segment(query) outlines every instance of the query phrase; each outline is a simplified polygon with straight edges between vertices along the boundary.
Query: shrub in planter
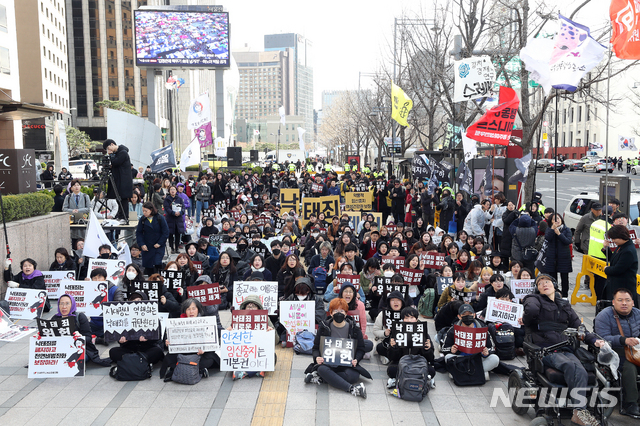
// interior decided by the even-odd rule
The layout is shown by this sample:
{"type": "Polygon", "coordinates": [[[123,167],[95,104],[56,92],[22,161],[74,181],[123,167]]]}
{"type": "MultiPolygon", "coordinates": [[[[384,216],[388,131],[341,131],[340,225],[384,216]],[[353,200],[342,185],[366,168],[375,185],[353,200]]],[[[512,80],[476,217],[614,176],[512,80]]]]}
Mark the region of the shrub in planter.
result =
{"type": "Polygon", "coordinates": [[[51,192],[52,195],[41,193],[32,193],[12,195],[3,196],[3,205],[4,209],[0,212],[0,219],[3,215],[6,222],[18,220],[36,216],[49,214],[54,204],[53,197],[53,192],[51,192]]]}

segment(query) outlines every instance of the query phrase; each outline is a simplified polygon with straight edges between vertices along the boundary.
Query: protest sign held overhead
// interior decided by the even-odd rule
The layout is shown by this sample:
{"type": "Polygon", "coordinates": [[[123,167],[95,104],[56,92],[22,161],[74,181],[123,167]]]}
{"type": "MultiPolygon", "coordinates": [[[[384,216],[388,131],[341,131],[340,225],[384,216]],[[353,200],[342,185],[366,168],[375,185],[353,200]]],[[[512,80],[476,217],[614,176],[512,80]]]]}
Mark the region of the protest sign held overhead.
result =
{"type": "Polygon", "coordinates": [[[397,284],[391,282],[391,277],[386,277],[382,276],[380,277],[375,277],[375,285],[377,289],[378,294],[386,296],[390,293],[394,291],[398,291],[402,293],[403,297],[407,297],[409,286],[405,284],[397,284]]]}
{"type": "Polygon", "coordinates": [[[250,310],[247,309],[243,310],[233,310],[232,315],[232,328],[235,330],[261,330],[266,331],[268,326],[268,311],[263,309],[258,309],[250,310]]]}
{"type": "Polygon", "coordinates": [[[281,211],[288,211],[294,210],[297,216],[300,212],[300,189],[296,188],[295,189],[287,188],[280,188],[279,193],[280,207],[281,211]]]}
{"type": "Polygon", "coordinates": [[[103,303],[104,332],[106,341],[116,341],[123,336],[128,340],[138,340],[142,336],[149,340],[156,340],[160,338],[159,329],[158,302],[153,301],[134,301],[130,302],[107,302],[103,303]]]}
{"type": "Polygon", "coordinates": [[[270,316],[276,314],[278,298],[278,283],[274,281],[238,281],[234,283],[233,293],[233,308],[238,310],[246,297],[250,295],[255,295],[259,297],[264,309],[268,310],[270,316]]]}
{"type": "Polygon", "coordinates": [[[86,343],[84,338],[76,338],[72,336],[56,337],[41,337],[39,338],[34,336],[30,339],[28,373],[28,378],[63,378],[84,376],[85,372],[85,351],[86,343]]]}
{"type": "Polygon", "coordinates": [[[503,145],[505,146],[509,144],[514,122],[518,111],[519,101],[515,91],[511,88],[505,87],[500,87],[499,101],[499,105],[490,109],[476,122],[467,128],[466,136],[476,141],[491,144],[503,145]]]}
{"type": "Polygon", "coordinates": [[[213,316],[206,316],[204,317],[180,318],[171,318],[167,319],[167,339],[169,342],[169,353],[193,353],[201,350],[205,352],[216,351],[219,347],[218,338],[217,319],[213,316]]]}
{"type": "Polygon", "coordinates": [[[324,213],[326,217],[332,217],[336,215],[339,216],[341,211],[340,206],[340,197],[336,195],[328,196],[314,198],[306,197],[302,200],[302,212],[300,216],[301,226],[305,226],[309,220],[311,214],[315,214],[316,218],[320,213],[324,213]]]}
{"type": "Polygon", "coordinates": [[[383,312],[383,328],[392,330],[391,329],[394,322],[401,321],[402,319],[401,315],[401,311],[394,311],[388,308],[386,308],[383,312]]]}
{"type": "Polygon", "coordinates": [[[412,163],[412,173],[415,179],[419,181],[423,181],[427,179],[431,176],[431,169],[429,165],[429,160],[425,154],[421,154],[415,151],[412,163]]]}
{"type": "Polygon", "coordinates": [[[370,192],[346,192],[345,195],[345,209],[352,211],[368,211],[372,209],[372,198],[370,192]]]}
{"type": "Polygon", "coordinates": [[[274,371],[275,343],[275,330],[269,331],[243,330],[223,330],[221,333],[219,354],[221,362],[220,371],[274,371]]]}
{"type": "Polygon", "coordinates": [[[439,269],[446,264],[445,257],[447,256],[443,253],[432,251],[430,252],[424,253],[419,256],[420,261],[423,262],[425,268],[432,269],[439,269]]]}
{"type": "Polygon", "coordinates": [[[355,288],[357,293],[360,288],[360,275],[336,274],[336,282],[334,285],[334,290],[336,287],[339,291],[344,283],[351,283],[355,288]]]}
{"type": "Polygon", "coordinates": [[[58,292],[60,285],[61,280],[65,279],[70,280],[75,280],[76,276],[75,271],[42,271],[42,272],[47,290],[49,299],[54,300],[58,298],[58,292]]]}
{"type": "Polygon", "coordinates": [[[488,329],[487,327],[481,327],[477,328],[471,327],[467,327],[456,324],[454,326],[454,344],[458,347],[458,351],[467,354],[473,354],[482,352],[486,345],[488,329]]]}
{"type": "Polygon", "coordinates": [[[399,268],[404,266],[405,261],[405,257],[401,256],[391,257],[393,256],[382,256],[381,266],[382,265],[389,263],[393,264],[396,269],[400,269],[399,268]]]}
{"type": "Polygon", "coordinates": [[[14,319],[23,319],[30,320],[35,318],[39,318],[42,314],[47,300],[47,290],[15,288],[8,288],[4,299],[9,303],[10,311],[10,317],[14,319]]]}
{"type": "Polygon", "coordinates": [[[89,260],[88,272],[86,276],[89,276],[91,272],[96,269],[101,268],[105,269],[107,273],[107,279],[108,279],[115,283],[124,276],[126,261],[118,259],[93,259],[93,258],[89,260]]]}

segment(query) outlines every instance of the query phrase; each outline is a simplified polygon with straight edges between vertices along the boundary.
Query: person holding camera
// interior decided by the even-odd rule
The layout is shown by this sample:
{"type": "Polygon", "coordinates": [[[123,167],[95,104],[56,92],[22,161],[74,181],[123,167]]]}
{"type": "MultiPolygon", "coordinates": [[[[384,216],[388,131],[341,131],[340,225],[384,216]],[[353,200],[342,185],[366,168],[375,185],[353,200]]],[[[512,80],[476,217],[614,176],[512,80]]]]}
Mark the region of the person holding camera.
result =
{"type": "MultiPolygon", "coordinates": [[[[122,209],[118,210],[117,219],[126,220],[129,209],[128,205],[128,201],[131,197],[133,192],[133,179],[131,173],[131,163],[128,148],[123,145],[118,146],[112,139],[108,139],[103,143],[103,147],[109,157],[111,165],[111,172],[115,186],[121,199],[122,205],[122,209]]],[[[115,189],[109,184],[107,199],[116,199],[116,194],[115,189]]]]}

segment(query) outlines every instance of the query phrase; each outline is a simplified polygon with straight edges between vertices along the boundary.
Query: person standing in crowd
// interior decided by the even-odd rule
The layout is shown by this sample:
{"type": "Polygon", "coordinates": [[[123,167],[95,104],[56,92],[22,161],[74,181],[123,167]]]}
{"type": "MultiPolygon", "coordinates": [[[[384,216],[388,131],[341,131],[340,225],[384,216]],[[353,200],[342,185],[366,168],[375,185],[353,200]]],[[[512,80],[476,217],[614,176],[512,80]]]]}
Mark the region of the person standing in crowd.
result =
{"type": "Polygon", "coordinates": [[[103,148],[109,156],[111,164],[111,172],[113,179],[114,185],[109,185],[107,194],[107,198],[112,199],[116,199],[116,188],[123,207],[118,212],[117,218],[123,220],[127,217],[129,209],[128,206],[128,201],[131,197],[133,192],[133,179],[131,175],[131,165],[128,148],[123,145],[118,146],[113,140],[107,139],[103,144],[103,148]]]}
{"type": "Polygon", "coordinates": [[[45,171],[42,172],[40,180],[41,179],[45,184],[45,188],[49,189],[53,187],[53,182],[56,178],[56,174],[54,170],[54,166],[52,165],[48,165],[45,171]]]}
{"type": "Polygon", "coordinates": [[[464,198],[464,194],[460,191],[456,193],[454,208],[454,215],[456,219],[457,224],[457,228],[456,232],[461,231],[464,227],[464,223],[467,216],[470,210],[469,206],[464,198]]]}
{"type": "Polygon", "coordinates": [[[165,253],[166,241],[169,236],[169,229],[163,216],[159,214],[153,203],[147,202],[143,206],[143,212],[144,218],[139,221],[136,231],[136,235],[137,243],[142,250],[142,263],[145,269],[145,274],[149,275],[162,269],[162,263],[165,253]]]}
{"type": "Polygon", "coordinates": [[[178,253],[179,246],[181,242],[181,235],[185,232],[184,223],[185,206],[184,201],[177,193],[177,188],[174,186],[170,186],[169,193],[164,200],[163,205],[165,213],[165,217],[169,231],[169,244],[173,254],[178,253]]]}
{"type": "Polygon", "coordinates": [[[404,217],[404,208],[406,195],[404,190],[401,185],[400,181],[396,180],[393,185],[394,185],[390,192],[390,196],[392,200],[392,213],[395,223],[401,222],[404,217]]]}
{"type": "Polygon", "coordinates": [[[590,207],[590,213],[584,215],[580,220],[574,232],[573,239],[577,251],[585,254],[589,253],[590,229],[593,222],[599,219],[602,214],[602,204],[595,202],[590,207]]]}
{"type": "Polygon", "coordinates": [[[449,222],[453,221],[454,209],[456,204],[451,194],[451,190],[448,186],[442,189],[442,196],[440,202],[437,207],[438,210],[440,210],[440,216],[439,227],[448,230],[449,222]]]}
{"type": "MultiPolygon", "coordinates": [[[[607,232],[607,237],[618,246],[610,258],[610,265],[604,268],[604,272],[607,277],[605,288],[602,295],[602,299],[607,300],[612,300],[613,292],[618,288],[624,288],[628,289],[634,301],[634,304],[638,304],[638,297],[636,288],[637,284],[638,259],[636,250],[627,228],[622,225],[613,225],[607,232]]],[[[605,240],[605,246],[609,246],[609,241],[605,240]]]]}
{"type": "Polygon", "coordinates": [[[571,252],[570,247],[572,243],[572,239],[571,230],[565,226],[563,218],[558,214],[554,214],[546,221],[550,225],[545,232],[545,238],[547,245],[544,255],[544,261],[537,266],[541,272],[548,274],[556,279],[559,272],[561,280],[561,293],[563,298],[567,298],[569,289],[569,274],[572,270],[571,252]]]}

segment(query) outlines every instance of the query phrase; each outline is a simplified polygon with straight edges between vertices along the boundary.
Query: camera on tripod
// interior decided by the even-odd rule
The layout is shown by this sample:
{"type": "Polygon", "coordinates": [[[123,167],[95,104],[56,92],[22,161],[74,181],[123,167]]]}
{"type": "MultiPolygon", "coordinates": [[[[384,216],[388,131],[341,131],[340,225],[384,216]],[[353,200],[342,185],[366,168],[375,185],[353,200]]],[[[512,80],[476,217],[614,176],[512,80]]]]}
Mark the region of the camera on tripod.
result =
{"type": "Polygon", "coordinates": [[[103,175],[107,174],[111,169],[112,165],[111,164],[110,154],[105,154],[102,158],[100,164],[100,174],[103,175]]]}

